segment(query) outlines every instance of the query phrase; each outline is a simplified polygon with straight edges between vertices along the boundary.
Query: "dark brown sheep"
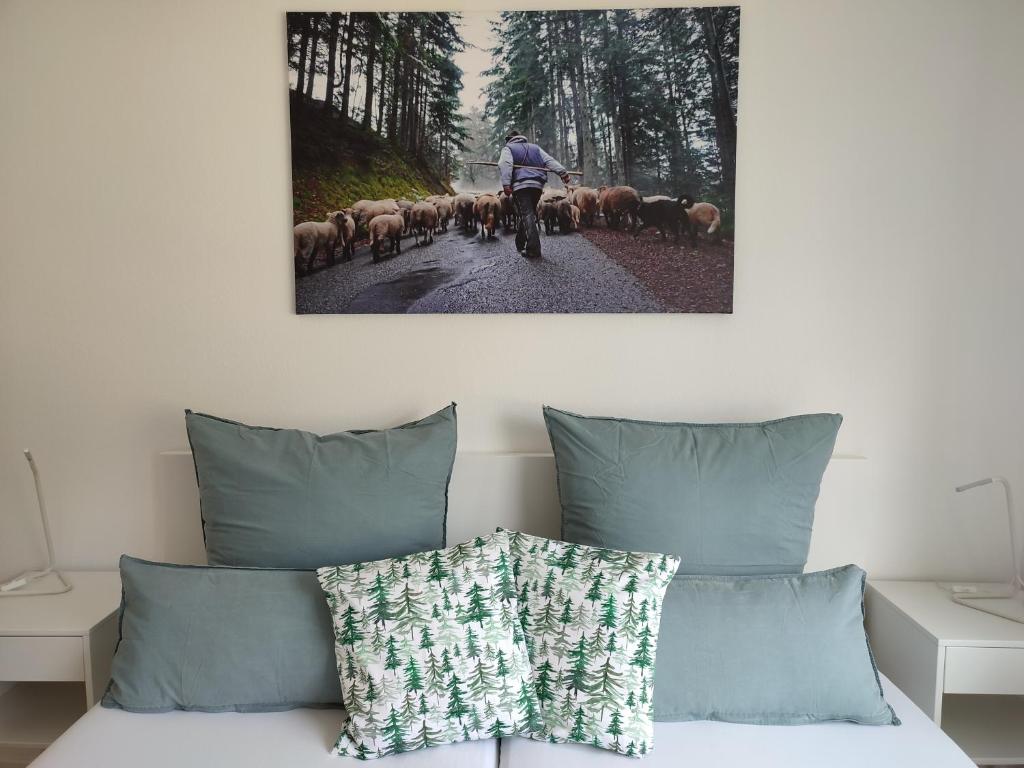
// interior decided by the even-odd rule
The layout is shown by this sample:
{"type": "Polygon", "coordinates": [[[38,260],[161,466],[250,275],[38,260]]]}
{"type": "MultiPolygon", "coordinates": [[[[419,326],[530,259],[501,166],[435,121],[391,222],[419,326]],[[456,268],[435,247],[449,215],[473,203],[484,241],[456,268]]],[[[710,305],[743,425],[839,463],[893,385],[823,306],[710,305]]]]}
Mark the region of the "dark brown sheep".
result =
{"type": "Polygon", "coordinates": [[[631,229],[635,224],[641,200],[640,196],[636,189],[630,186],[615,186],[607,188],[604,194],[601,209],[609,229],[631,229]]]}
{"type": "Polygon", "coordinates": [[[554,230],[557,223],[557,212],[555,202],[542,200],[538,203],[537,210],[537,216],[539,221],[543,222],[546,236],[554,233],[554,230]]]}
{"type": "Polygon", "coordinates": [[[576,207],[566,198],[562,198],[554,203],[556,217],[558,222],[559,231],[563,234],[567,234],[576,230],[578,226],[578,208],[576,208],[576,214],[575,218],[572,210],[576,207]]]}

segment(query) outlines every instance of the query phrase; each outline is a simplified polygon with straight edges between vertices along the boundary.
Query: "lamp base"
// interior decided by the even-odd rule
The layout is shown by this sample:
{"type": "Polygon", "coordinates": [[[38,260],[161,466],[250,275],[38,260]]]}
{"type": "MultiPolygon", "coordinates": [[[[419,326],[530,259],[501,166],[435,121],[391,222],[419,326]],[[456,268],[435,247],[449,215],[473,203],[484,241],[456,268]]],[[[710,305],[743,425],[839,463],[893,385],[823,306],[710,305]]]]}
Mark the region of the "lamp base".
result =
{"type": "Polygon", "coordinates": [[[954,599],[960,597],[973,599],[990,598],[1006,598],[1013,597],[1016,593],[1015,585],[999,582],[941,582],[937,585],[942,589],[952,594],[954,599]]]}
{"type": "Polygon", "coordinates": [[[956,595],[952,598],[956,603],[1015,622],[1024,623],[1024,593],[1019,593],[1011,597],[977,597],[962,595],[956,595]]]}
{"type": "Polygon", "coordinates": [[[39,596],[61,594],[72,590],[72,584],[66,580],[61,572],[56,570],[47,570],[43,571],[30,571],[23,573],[0,585],[0,597],[39,596]]]}

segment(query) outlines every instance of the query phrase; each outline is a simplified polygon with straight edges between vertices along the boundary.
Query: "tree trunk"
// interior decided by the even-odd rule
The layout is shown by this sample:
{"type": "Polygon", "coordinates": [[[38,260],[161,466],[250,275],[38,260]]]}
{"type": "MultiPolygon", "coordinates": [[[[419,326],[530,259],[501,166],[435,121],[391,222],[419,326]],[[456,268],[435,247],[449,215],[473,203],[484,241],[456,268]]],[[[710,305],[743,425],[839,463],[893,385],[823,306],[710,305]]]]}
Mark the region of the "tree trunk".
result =
{"type": "Polygon", "coordinates": [[[337,47],[340,23],[340,13],[329,13],[329,27],[326,93],[325,91],[324,109],[330,112],[333,108],[333,102],[335,86],[335,76],[337,53],[337,47]]]}
{"type": "Polygon", "coordinates": [[[391,96],[388,123],[387,138],[393,143],[397,143],[398,129],[398,115],[402,62],[402,42],[401,37],[402,15],[400,12],[396,32],[396,47],[394,52],[393,71],[391,87],[391,96]]]}
{"type": "Polygon", "coordinates": [[[374,89],[374,71],[378,40],[379,22],[374,14],[368,14],[368,23],[371,29],[368,45],[366,68],[366,76],[365,99],[362,123],[362,128],[369,130],[371,123],[374,89]]]}
{"type": "Polygon", "coordinates": [[[584,178],[590,186],[598,185],[601,180],[594,126],[592,105],[588,80],[588,70],[586,54],[583,44],[582,35],[583,14],[579,11],[574,11],[573,40],[580,56],[573,58],[579,90],[580,118],[582,128],[581,161],[584,178]]]}
{"type": "Polygon", "coordinates": [[[317,66],[318,48],[319,39],[318,38],[320,19],[320,14],[310,14],[311,18],[311,40],[309,57],[308,74],[305,86],[305,93],[307,100],[312,100],[315,75],[317,66]]]}
{"type": "Polygon", "coordinates": [[[720,48],[717,37],[717,30],[712,9],[703,7],[699,12],[712,86],[712,98],[715,121],[715,136],[719,152],[723,182],[728,186],[735,182],[736,160],[736,126],[720,48]]]}
{"type": "Polygon", "coordinates": [[[307,53],[309,45],[311,20],[308,14],[302,14],[303,22],[301,26],[302,31],[300,40],[296,91],[299,96],[303,97],[305,93],[305,86],[307,62],[307,53]]]}
{"type": "Polygon", "coordinates": [[[346,27],[345,52],[342,87],[342,96],[341,111],[343,118],[347,118],[349,114],[352,63],[353,53],[353,41],[355,22],[355,14],[350,12],[348,16],[346,27]]]}

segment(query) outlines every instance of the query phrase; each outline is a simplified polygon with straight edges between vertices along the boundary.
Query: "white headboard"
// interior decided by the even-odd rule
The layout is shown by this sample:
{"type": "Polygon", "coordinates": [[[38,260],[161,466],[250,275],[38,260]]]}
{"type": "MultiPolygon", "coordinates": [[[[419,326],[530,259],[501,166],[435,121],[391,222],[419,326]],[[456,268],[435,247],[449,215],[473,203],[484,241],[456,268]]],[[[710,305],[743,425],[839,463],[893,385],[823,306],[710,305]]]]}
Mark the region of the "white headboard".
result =
{"type": "MultiPolygon", "coordinates": [[[[556,539],[560,530],[560,512],[552,454],[460,452],[457,457],[450,486],[447,541],[451,545],[491,531],[498,525],[556,539]]],[[[870,547],[870,532],[856,530],[857,509],[865,501],[858,491],[866,462],[854,460],[861,457],[835,455],[826,472],[818,504],[809,567],[817,569],[852,562],[863,562],[864,546],[870,547]]],[[[158,518],[155,522],[154,538],[160,551],[154,557],[172,562],[201,563],[205,561],[194,467],[191,453],[187,451],[169,451],[159,454],[156,486],[158,518]]]]}

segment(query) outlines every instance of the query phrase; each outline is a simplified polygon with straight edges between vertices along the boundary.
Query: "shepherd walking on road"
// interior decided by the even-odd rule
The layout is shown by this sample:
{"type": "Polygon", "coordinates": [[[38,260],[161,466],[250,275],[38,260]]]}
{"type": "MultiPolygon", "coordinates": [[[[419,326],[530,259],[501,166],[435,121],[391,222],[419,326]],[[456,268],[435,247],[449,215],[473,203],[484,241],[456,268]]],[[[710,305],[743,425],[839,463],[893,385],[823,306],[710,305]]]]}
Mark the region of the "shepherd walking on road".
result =
{"type": "Polygon", "coordinates": [[[529,142],[525,136],[517,131],[511,131],[505,138],[505,144],[499,158],[498,165],[501,183],[505,193],[513,198],[519,213],[519,220],[516,242],[517,251],[528,258],[538,258],[542,255],[536,209],[547,179],[547,171],[539,169],[543,167],[558,175],[567,187],[570,183],[570,176],[562,165],[537,145],[529,142]],[[513,166],[534,166],[532,169],[513,166]]]}

